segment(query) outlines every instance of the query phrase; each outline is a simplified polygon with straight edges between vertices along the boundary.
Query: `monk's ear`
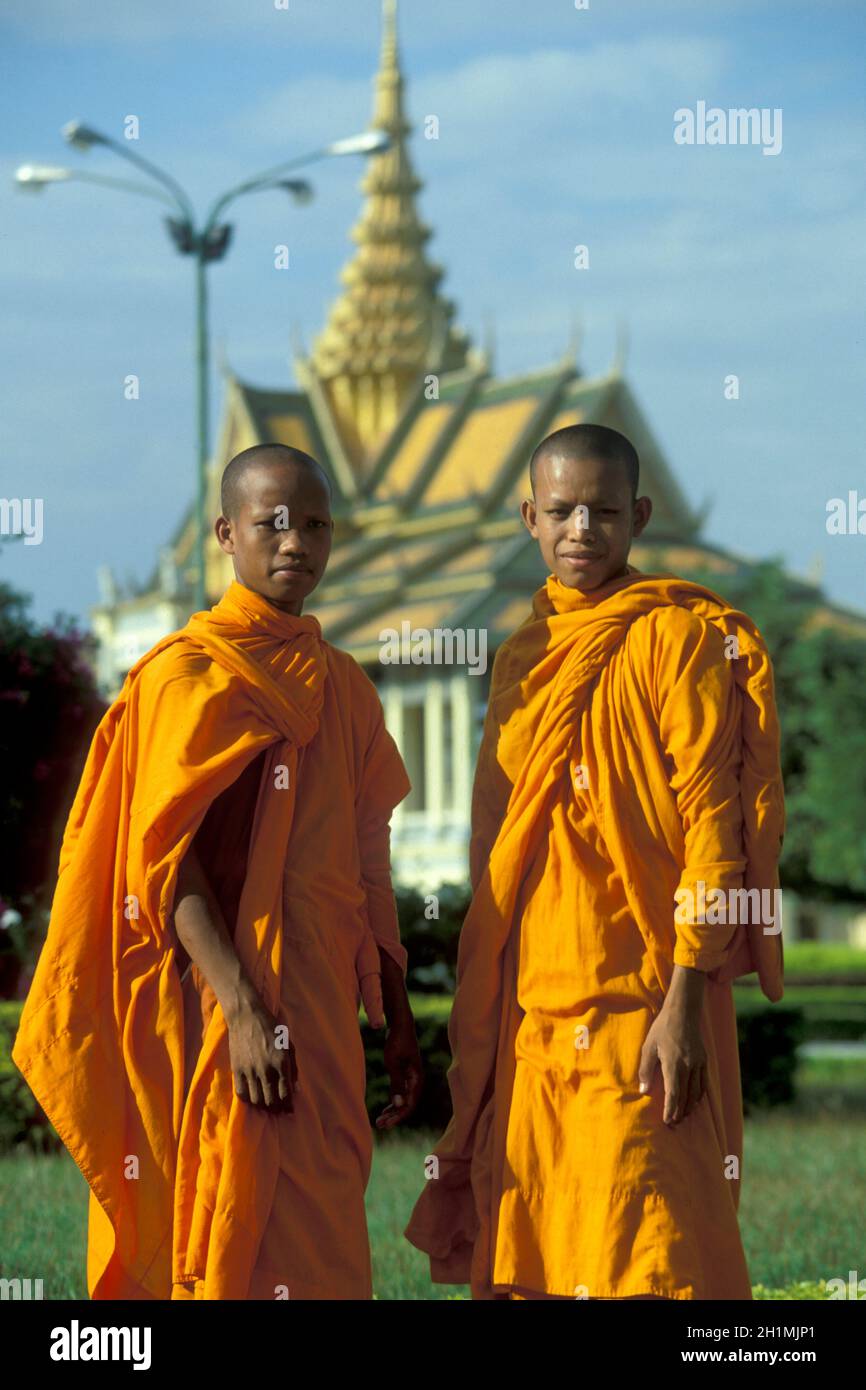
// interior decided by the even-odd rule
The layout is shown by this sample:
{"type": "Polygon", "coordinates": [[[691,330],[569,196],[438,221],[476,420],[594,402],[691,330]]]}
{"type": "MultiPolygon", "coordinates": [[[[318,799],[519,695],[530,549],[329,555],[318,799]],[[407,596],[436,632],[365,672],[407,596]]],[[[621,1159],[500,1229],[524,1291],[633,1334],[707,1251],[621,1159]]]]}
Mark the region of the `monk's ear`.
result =
{"type": "Polygon", "coordinates": [[[521,504],[521,516],[526,527],[533,535],[536,527],[536,504],[534,500],[530,499],[524,499],[521,504]]]}
{"type": "Polygon", "coordinates": [[[633,519],[633,535],[636,537],[642,533],[649,521],[652,513],[652,501],[647,495],[636,499],[634,506],[633,519]]]}
{"type": "Polygon", "coordinates": [[[233,539],[231,533],[231,522],[221,514],[214,524],[214,532],[221,548],[227,553],[234,553],[233,539]]]}

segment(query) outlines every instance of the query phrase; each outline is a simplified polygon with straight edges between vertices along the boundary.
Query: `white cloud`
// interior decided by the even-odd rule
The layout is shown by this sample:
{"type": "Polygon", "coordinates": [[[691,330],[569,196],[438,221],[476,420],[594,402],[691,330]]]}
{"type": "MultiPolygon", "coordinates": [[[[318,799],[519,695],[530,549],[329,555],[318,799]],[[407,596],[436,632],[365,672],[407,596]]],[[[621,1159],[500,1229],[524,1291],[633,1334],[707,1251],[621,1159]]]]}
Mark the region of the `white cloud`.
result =
{"type": "MultiPolygon", "coordinates": [[[[554,48],[514,54],[490,54],[410,80],[407,95],[408,115],[419,132],[426,114],[440,117],[440,139],[433,144],[451,160],[472,164],[489,153],[499,159],[504,151],[531,152],[536,139],[552,137],[559,146],[575,129],[622,119],[622,113],[658,104],[660,91],[670,89],[677,96],[716,81],[723,72],[728,45],[722,41],[653,36],[642,39],[596,43],[582,49],[554,48]]],[[[295,141],[299,130],[319,134],[339,120],[366,124],[371,109],[372,87],[370,80],[347,80],[319,72],[271,92],[239,112],[235,128],[250,139],[273,144],[289,129],[295,141]]],[[[664,108],[665,132],[671,131],[673,106],[664,108]]]]}
{"type": "Polygon", "coordinates": [[[231,119],[231,137],[234,142],[240,139],[247,145],[253,144],[262,150],[277,150],[285,147],[289,139],[294,150],[316,149],[332,140],[368,128],[372,114],[373,88],[371,79],[347,79],[320,72],[285,84],[282,88],[268,92],[237,112],[231,119]]]}

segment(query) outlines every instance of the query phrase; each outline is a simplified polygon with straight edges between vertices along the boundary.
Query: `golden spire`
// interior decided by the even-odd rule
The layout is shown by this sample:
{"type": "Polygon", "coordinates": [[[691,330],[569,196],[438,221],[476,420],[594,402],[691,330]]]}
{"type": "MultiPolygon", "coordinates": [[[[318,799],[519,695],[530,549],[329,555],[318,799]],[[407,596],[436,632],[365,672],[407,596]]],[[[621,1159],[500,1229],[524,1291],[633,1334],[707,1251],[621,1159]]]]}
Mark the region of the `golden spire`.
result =
{"type": "Polygon", "coordinates": [[[390,148],[369,158],[361,186],[366,201],[351,236],[359,248],[340,275],[345,289],[332,306],[326,326],[313,345],[310,366],[323,383],[349,455],[359,464],[391,432],[409,392],[425,372],[450,371],[465,365],[468,345],[464,334],[452,327],[453,305],[437,293],[443,270],[427,261],[423,250],[431,231],[419,219],[414,198],[423,185],[413,172],[406,141],[411,129],[403,109],[404,82],[400,66],[396,30],[396,0],[383,0],[383,30],[380,69],[375,79],[375,96],[371,128],[385,130],[391,138],[390,148]]]}

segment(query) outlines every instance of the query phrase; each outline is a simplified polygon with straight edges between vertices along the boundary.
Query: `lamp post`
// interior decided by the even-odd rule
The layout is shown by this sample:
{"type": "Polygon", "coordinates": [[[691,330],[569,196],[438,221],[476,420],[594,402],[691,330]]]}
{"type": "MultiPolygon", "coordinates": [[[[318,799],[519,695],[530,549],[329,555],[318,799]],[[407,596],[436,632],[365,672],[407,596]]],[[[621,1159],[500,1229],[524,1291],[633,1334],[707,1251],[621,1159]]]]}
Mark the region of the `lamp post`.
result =
{"type": "Polygon", "coordinates": [[[55,182],[82,181],[154,198],[170,206],[174,215],[164,217],[171,239],[179,253],[195,258],[195,344],[197,428],[197,458],[195,532],[196,607],[201,611],[206,605],[205,574],[205,522],[207,471],[209,452],[209,356],[207,264],[224,258],[231,240],[232,225],[218,220],[226,207],[238,197],[250,193],[281,188],[300,203],[311,201],[313,190],[306,180],[283,177],[292,171],[325,158],[378,153],[390,147],[391,139],[385,131],[370,131],[342,139],[303,156],[278,164],[231,188],[216,199],[201,226],[197,227],[190,197],[173,177],[122,143],[76,120],[63,127],[64,138],[77,149],[88,150],[97,145],[107,147],[143,171],[153,184],[57,166],[25,164],[17,169],[14,181],[21,190],[38,191],[55,182]]]}

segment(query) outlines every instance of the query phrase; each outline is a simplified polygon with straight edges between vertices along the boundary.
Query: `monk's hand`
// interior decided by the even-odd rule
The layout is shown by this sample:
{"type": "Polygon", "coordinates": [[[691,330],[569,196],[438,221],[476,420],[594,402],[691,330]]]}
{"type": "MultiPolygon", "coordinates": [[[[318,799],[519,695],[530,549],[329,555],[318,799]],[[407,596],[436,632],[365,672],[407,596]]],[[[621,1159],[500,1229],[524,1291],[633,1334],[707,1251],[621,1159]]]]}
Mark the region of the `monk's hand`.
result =
{"type": "Polygon", "coordinates": [[[390,1079],[390,1101],[375,1121],[377,1129],[388,1130],[407,1119],[414,1111],[419,1101],[423,1082],[423,1068],[412,1015],[408,1007],[391,1021],[384,1047],[384,1063],[390,1079]]]}
{"type": "Polygon", "coordinates": [[[661,1066],[665,1097],[663,1119],[666,1124],[675,1125],[692,1113],[707,1091],[707,1055],[701,1031],[701,1020],[705,976],[697,970],[675,965],[673,981],[660,1011],[649,1030],[642,1049],[639,1070],[640,1091],[646,1093],[652,1085],[657,1066],[661,1066]]]}
{"type": "Polygon", "coordinates": [[[237,1097],[255,1106],[276,1113],[294,1111],[292,1091],[297,1088],[298,1069],[294,1046],[288,1034],[286,1025],[272,1015],[259,997],[246,997],[233,1008],[227,1018],[231,1063],[237,1097]]]}

